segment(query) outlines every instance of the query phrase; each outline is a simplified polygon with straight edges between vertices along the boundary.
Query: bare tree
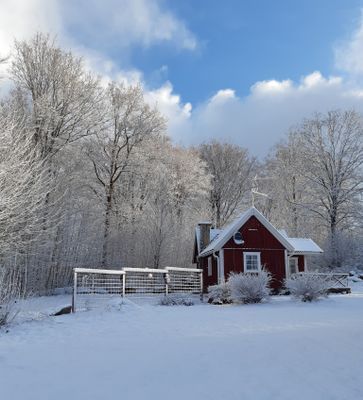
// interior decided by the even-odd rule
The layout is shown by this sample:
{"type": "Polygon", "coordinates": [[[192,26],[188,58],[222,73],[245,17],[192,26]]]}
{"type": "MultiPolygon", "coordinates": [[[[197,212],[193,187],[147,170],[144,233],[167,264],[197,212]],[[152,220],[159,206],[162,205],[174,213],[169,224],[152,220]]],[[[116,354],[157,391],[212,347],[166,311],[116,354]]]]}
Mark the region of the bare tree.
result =
{"type": "Polygon", "coordinates": [[[217,228],[224,225],[235,213],[241,206],[249,198],[251,186],[251,180],[255,173],[257,164],[256,159],[250,156],[248,150],[231,144],[223,143],[213,141],[210,143],[204,144],[199,147],[200,157],[206,162],[208,171],[212,176],[212,188],[210,194],[209,203],[213,220],[217,228]]]}
{"type": "Polygon", "coordinates": [[[54,187],[52,180],[44,169],[44,161],[40,158],[39,149],[33,146],[30,139],[25,136],[27,122],[7,113],[6,115],[0,112],[0,239],[0,254],[3,255],[10,251],[22,251],[30,241],[35,240],[37,235],[43,232],[43,224],[42,213],[44,209],[44,200],[47,195],[54,187]]]}
{"type": "MultiPolygon", "coordinates": [[[[5,113],[3,108],[0,113],[0,243],[0,255],[2,268],[23,292],[27,292],[28,272],[27,264],[23,262],[30,249],[36,245],[43,244],[56,228],[60,218],[60,210],[59,205],[62,197],[48,202],[44,201],[55,188],[54,178],[48,172],[44,165],[45,161],[40,154],[40,148],[34,146],[32,139],[26,136],[27,126],[27,120],[20,119],[19,115],[13,115],[8,108],[5,113]],[[47,221],[43,220],[45,212],[48,216],[47,221]]],[[[38,270],[37,281],[41,278],[38,270]]],[[[32,266],[34,272],[37,266],[32,266]]]]}
{"type": "MultiPolygon", "coordinates": [[[[347,228],[357,216],[357,211],[361,202],[361,198],[363,191],[363,130],[361,116],[354,111],[331,111],[324,115],[317,114],[311,119],[305,121],[296,133],[299,140],[299,150],[300,156],[298,160],[302,176],[307,180],[310,199],[303,204],[326,224],[331,239],[332,249],[337,248],[336,241],[337,230],[347,228]]],[[[333,266],[338,264],[337,256],[333,256],[332,261],[333,266]]]]}
{"type": "Polygon", "coordinates": [[[154,173],[148,184],[151,188],[148,205],[147,205],[149,225],[147,229],[149,233],[151,249],[153,260],[153,267],[157,268],[167,260],[172,263],[184,266],[190,259],[190,250],[192,243],[194,230],[197,220],[203,215],[210,188],[210,177],[205,170],[205,164],[200,158],[196,151],[173,146],[167,143],[162,148],[162,153],[154,167],[154,173]],[[187,248],[187,256],[185,256],[185,248],[187,248]]]}
{"type": "Polygon", "coordinates": [[[128,87],[116,84],[110,84],[107,93],[106,111],[109,118],[109,124],[107,129],[102,136],[100,135],[96,145],[90,147],[89,155],[92,162],[97,183],[101,188],[105,206],[104,235],[104,240],[102,256],[102,266],[106,266],[107,262],[107,258],[108,242],[110,230],[111,214],[114,204],[114,198],[116,186],[123,174],[130,172],[131,168],[132,157],[135,151],[141,144],[145,140],[151,136],[157,136],[163,133],[165,128],[165,122],[156,109],[153,109],[144,102],[142,89],[138,86],[128,87]]]}
{"type": "Polygon", "coordinates": [[[81,58],[77,58],[71,53],[60,49],[50,37],[39,33],[29,41],[15,42],[15,50],[10,70],[11,76],[17,87],[24,91],[29,100],[32,126],[32,134],[34,143],[40,147],[42,158],[52,157],[67,144],[98,131],[102,125],[103,119],[98,106],[102,100],[102,92],[99,87],[98,79],[90,74],[85,72],[81,58]]]}
{"type": "Polygon", "coordinates": [[[307,189],[307,179],[301,174],[300,145],[300,140],[295,133],[290,133],[285,140],[276,145],[263,167],[263,171],[266,177],[260,181],[262,192],[267,193],[271,201],[270,217],[277,225],[289,230],[289,235],[298,236],[305,234],[310,227],[308,223],[309,213],[304,204],[307,200],[309,193],[307,189]]]}
{"type": "MultiPolygon", "coordinates": [[[[26,141],[30,140],[29,144],[36,148],[40,158],[43,162],[43,167],[49,176],[48,180],[56,180],[56,189],[46,194],[44,200],[43,228],[45,232],[54,227],[50,215],[62,211],[52,208],[51,204],[59,204],[59,200],[67,189],[67,184],[71,178],[64,173],[68,161],[65,155],[70,145],[75,142],[98,132],[104,128],[104,120],[101,111],[103,100],[103,91],[99,85],[99,79],[90,73],[85,71],[82,59],[74,56],[71,52],[62,50],[49,35],[39,33],[28,41],[15,41],[14,52],[10,68],[10,76],[15,84],[15,90],[12,95],[12,108],[17,111],[18,118],[25,118],[27,126],[23,133],[26,141]]],[[[58,266],[57,256],[60,252],[61,240],[61,232],[67,221],[63,221],[53,230],[55,234],[49,235],[48,248],[42,251],[38,249],[38,260],[33,260],[34,265],[39,262],[53,269],[58,266]]]]}

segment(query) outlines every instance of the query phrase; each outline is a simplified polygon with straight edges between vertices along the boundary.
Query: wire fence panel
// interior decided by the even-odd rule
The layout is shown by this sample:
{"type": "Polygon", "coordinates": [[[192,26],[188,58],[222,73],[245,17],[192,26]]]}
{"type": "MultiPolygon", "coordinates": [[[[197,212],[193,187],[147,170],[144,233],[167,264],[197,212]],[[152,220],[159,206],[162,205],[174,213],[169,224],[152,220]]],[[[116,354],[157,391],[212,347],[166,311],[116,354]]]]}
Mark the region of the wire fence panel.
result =
{"type": "Polygon", "coordinates": [[[130,268],[126,268],[122,270],[126,272],[125,287],[125,296],[134,296],[157,295],[166,294],[166,279],[167,271],[159,269],[146,269],[130,268]]]}
{"type": "Polygon", "coordinates": [[[202,290],[202,275],[200,270],[185,269],[178,268],[172,268],[170,267],[165,269],[168,271],[168,293],[180,293],[201,294],[202,290]]]}
{"type": "Polygon", "coordinates": [[[114,271],[86,269],[76,268],[74,271],[74,285],[72,306],[73,310],[78,309],[85,309],[94,308],[99,306],[102,307],[113,298],[120,298],[124,292],[124,271],[114,271]]]}
{"type": "Polygon", "coordinates": [[[125,268],[121,270],[110,270],[74,268],[74,282],[72,304],[73,312],[77,309],[88,309],[100,306],[102,307],[106,304],[113,298],[120,298],[125,296],[135,297],[164,296],[170,294],[185,294],[192,295],[199,294],[202,300],[203,283],[202,280],[202,270],[196,269],[168,267],[164,269],[134,268],[125,268]]]}

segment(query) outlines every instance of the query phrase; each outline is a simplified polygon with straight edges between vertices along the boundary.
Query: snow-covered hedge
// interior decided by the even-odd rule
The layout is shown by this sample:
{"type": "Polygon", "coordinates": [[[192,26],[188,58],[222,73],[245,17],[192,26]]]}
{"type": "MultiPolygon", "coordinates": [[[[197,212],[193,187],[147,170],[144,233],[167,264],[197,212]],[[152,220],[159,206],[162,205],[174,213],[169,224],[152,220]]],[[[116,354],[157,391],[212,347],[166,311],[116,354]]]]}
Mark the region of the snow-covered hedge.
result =
{"type": "Polygon", "coordinates": [[[220,283],[222,284],[213,285],[208,287],[208,301],[209,303],[222,305],[223,304],[228,304],[232,303],[231,295],[229,285],[226,283],[220,283]]]}
{"type": "Polygon", "coordinates": [[[309,302],[314,301],[322,297],[326,297],[329,289],[331,285],[330,281],[326,279],[326,277],[316,275],[316,274],[303,273],[294,275],[292,277],[285,280],[285,286],[292,296],[301,300],[305,302],[309,302]]]}
{"type": "Polygon", "coordinates": [[[269,298],[270,292],[271,274],[265,270],[261,270],[258,274],[246,273],[237,273],[239,274],[231,273],[231,274],[228,280],[228,285],[230,290],[232,301],[240,303],[259,303],[269,298]]]}
{"type": "Polygon", "coordinates": [[[194,301],[189,297],[182,295],[173,294],[171,295],[167,295],[161,298],[159,302],[159,305],[170,306],[180,306],[178,305],[190,306],[194,305],[194,301]]]}

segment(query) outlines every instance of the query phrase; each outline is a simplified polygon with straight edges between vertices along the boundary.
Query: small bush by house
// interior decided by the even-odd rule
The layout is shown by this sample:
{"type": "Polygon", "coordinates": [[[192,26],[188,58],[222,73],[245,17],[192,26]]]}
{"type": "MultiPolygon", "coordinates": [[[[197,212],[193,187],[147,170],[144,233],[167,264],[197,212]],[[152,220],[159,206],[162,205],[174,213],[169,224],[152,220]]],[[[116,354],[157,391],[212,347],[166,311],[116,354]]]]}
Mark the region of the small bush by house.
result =
{"type": "Polygon", "coordinates": [[[228,285],[230,290],[232,301],[240,303],[259,303],[269,298],[270,292],[271,274],[264,269],[257,274],[232,273],[228,280],[228,285]]]}
{"type": "Polygon", "coordinates": [[[212,304],[222,305],[223,304],[228,304],[232,303],[231,295],[229,285],[226,283],[220,283],[222,284],[213,285],[208,287],[208,302],[212,304]]]}
{"type": "Polygon", "coordinates": [[[314,274],[304,273],[293,275],[292,277],[285,280],[285,286],[292,296],[305,302],[315,301],[322,297],[327,297],[329,288],[331,286],[330,281],[325,278],[327,277],[321,277],[314,274]]]}
{"type": "Polygon", "coordinates": [[[191,298],[184,295],[179,295],[173,294],[175,295],[167,295],[161,298],[159,302],[159,305],[168,306],[178,306],[182,305],[186,306],[190,306],[194,305],[194,301],[191,298]]]}

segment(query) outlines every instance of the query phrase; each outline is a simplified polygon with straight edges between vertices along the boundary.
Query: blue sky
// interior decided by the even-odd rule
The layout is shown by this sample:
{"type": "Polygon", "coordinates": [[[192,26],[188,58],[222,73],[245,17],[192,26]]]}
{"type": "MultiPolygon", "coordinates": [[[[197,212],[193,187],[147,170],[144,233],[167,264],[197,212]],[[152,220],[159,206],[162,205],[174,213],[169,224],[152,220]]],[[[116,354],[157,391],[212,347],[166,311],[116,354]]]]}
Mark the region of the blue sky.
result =
{"type": "Polygon", "coordinates": [[[104,85],[111,79],[131,84],[137,82],[143,85],[147,101],[158,106],[169,122],[168,132],[176,144],[189,145],[213,139],[233,142],[248,148],[255,154],[263,158],[275,143],[281,139],[289,129],[314,112],[323,112],[334,108],[353,108],[363,112],[363,23],[362,14],[363,0],[251,1],[223,0],[76,0],[0,0],[0,54],[11,54],[12,39],[29,39],[37,30],[56,35],[60,45],[83,57],[88,68],[100,75],[104,85]]]}
{"type": "MultiPolygon", "coordinates": [[[[248,93],[250,86],[260,80],[275,79],[280,80],[288,78],[295,80],[318,69],[324,76],[335,72],[333,46],[338,41],[351,34],[354,23],[358,22],[363,2],[355,0],[339,1],[334,0],[274,1],[255,1],[227,0],[222,2],[214,0],[184,0],[165,3],[184,21],[200,42],[196,52],[173,51],[172,46],[156,46],[143,52],[139,47],[133,54],[134,65],[143,70],[146,76],[154,79],[153,72],[163,65],[168,65],[167,78],[171,80],[175,89],[184,98],[194,103],[205,100],[221,88],[232,87],[240,94],[248,93]]],[[[154,84],[161,84],[157,80],[154,84]]]]}

